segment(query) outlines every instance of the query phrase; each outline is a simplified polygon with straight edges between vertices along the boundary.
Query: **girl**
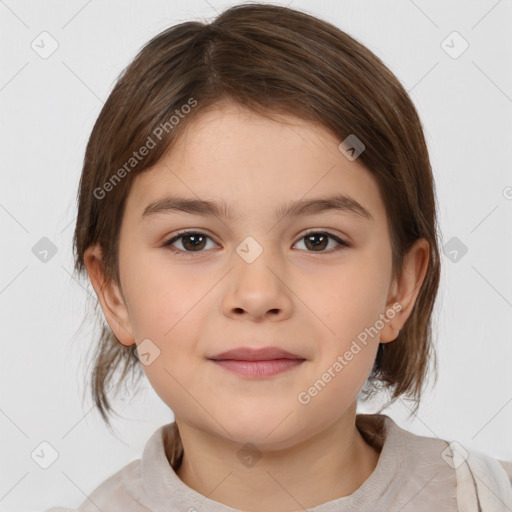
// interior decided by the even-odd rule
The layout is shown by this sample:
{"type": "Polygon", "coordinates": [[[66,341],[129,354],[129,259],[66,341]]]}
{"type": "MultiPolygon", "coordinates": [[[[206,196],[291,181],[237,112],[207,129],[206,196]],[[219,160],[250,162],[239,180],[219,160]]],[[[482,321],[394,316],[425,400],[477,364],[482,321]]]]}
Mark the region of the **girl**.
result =
{"type": "Polygon", "coordinates": [[[458,443],[411,434],[384,414],[356,414],[357,404],[383,389],[390,392],[391,402],[406,396],[418,406],[431,362],[435,364],[431,331],[431,316],[441,275],[433,176],[421,123],[413,104],[399,81],[373,53],[341,30],[304,12],[271,5],[251,4],[230,7],[210,24],[191,22],[171,27],[149,41],[119,79],[100,114],[88,142],[80,184],[75,238],[76,270],[88,274],[107,322],[98,346],[93,377],[93,397],[106,423],[111,410],[108,385],[117,368],[146,375],[154,389],[174,413],[175,421],[156,430],[141,456],[95,488],[76,511],[290,512],[295,511],[512,511],[512,463],[467,450],[458,443]]]}

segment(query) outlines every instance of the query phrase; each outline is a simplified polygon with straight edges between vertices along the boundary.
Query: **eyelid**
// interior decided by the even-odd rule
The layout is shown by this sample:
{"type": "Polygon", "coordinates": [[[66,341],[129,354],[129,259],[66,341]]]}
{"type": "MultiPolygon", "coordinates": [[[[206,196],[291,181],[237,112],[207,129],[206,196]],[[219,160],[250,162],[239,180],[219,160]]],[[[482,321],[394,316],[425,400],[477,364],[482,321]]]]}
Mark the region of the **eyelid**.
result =
{"type": "Polygon", "coordinates": [[[191,234],[197,234],[206,236],[215,241],[215,238],[209,232],[202,229],[196,229],[191,228],[187,229],[179,230],[167,236],[165,240],[162,243],[165,245],[177,238],[184,235],[191,234]]]}
{"type": "MultiPolygon", "coordinates": [[[[213,236],[202,228],[195,229],[190,227],[189,229],[179,230],[178,232],[174,233],[161,244],[164,247],[168,248],[175,253],[186,255],[200,254],[208,251],[186,251],[173,247],[173,243],[185,235],[192,234],[204,235],[218,245],[213,236]]],[[[319,228],[310,228],[300,233],[293,245],[296,244],[309,234],[325,234],[337,242],[338,246],[327,251],[318,251],[318,254],[329,254],[335,252],[340,249],[352,247],[352,242],[348,240],[346,236],[332,233],[329,229],[319,228]]],[[[317,251],[304,251],[313,254],[317,251]]]]}
{"type": "Polygon", "coordinates": [[[213,236],[203,229],[196,229],[190,228],[188,229],[180,230],[172,234],[168,237],[161,243],[161,247],[170,249],[173,252],[177,254],[190,255],[203,253],[208,251],[184,251],[184,250],[175,248],[172,244],[179,239],[185,235],[190,234],[195,234],[202,235],[212,240],[215,244],[219,245],[215,240],[213,236]]]}
{"type": "MultiPolygon", "coordinates": [[[[318,254],[328,254],[335,251],[341,247],[347,248],[352,247],[352,243],[346,235],[342,235],[333,233],[328,229],[316,228],[311,229],[301,233],[296,243],[309,234],[315,234],[320,233],[325,234],[337,241],[339,245],[334,249],[327,251],[319,251],[318,254]]],[[[306,251],[314,254],[316,251],[306,251]]]]}
{"type": "Polygon", "coordinates": [[[337,233],[333,233],[330,229],[326,228],[310,228],[305,231],[301,232],[299,238],[301,238],[311,233],[323,233],[336,237],[345,241],[345,235],[342,235],[337,233]]]}

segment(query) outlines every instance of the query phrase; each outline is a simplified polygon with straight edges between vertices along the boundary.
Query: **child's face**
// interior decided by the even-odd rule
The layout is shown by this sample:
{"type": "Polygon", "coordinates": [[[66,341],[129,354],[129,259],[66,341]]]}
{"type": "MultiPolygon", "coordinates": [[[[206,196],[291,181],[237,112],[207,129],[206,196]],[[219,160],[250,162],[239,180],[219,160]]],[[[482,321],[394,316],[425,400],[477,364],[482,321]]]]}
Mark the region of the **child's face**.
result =
{"type": "MultiPolygon", "coordinates": [[[[379,341],[394,340],[397,331],[389,325],[362,344],[357,337],[367,328],[374,328],[395,302],[391,270],[391,247],[384,205],[374,178],[357,160],[350,161],[337,149],[340,142],[322,128],[289,116],[294,126],[274,122],[225,103],[220,109],[200,115],[168,154],[154,168],[136,178],[130,191],[120,233],[120,276],[129,318],[125,326],[138,344],[148,338],[153,345],[146,347],[153,359],[156,345],[161,354],[149,365],[142,365],[153,388],[179,419],[201,429],[240,443],[250,440],[265,446],[284,446],[301,441],[340,419],[354,404],[373,366],[379,341]],[[262,378],[241,376],[208,359],[217,353],[240,347],[277,346],[306,360],[288,371],[262,378]],[[329,197],[336,193],[348,195],[369,210],[373,220],[350,211],[329,210],[303,216],[287,216],[276,222],[274,215],[280,207],[294,201],[329,197]],[[148,204],[171,195],[194,199],[226,202],[235,214],[231,220],[170,210],[141,217],[148,204]],[[198,231],[210,238],[180,238],[172,244],[180,253],[162,245],[182,230],[198,231]],[[352,245],[333,252],[340,244],[334,239],[321,237],[326,231],[352,245]],[[308,231],[320,232],[316,238],[304,238],[308,231]],[[352,359],[343,355],[352,348],[352,359]],[[320,391],[308,391],[316,383],[320,391]],[[331,378],[321,376],[331,369],[331,378]],[[359,350],[351,343],[356,339],[359,350]]],[[[110,326],[129,344],[129,339],[113,321],[110,326]]]]}

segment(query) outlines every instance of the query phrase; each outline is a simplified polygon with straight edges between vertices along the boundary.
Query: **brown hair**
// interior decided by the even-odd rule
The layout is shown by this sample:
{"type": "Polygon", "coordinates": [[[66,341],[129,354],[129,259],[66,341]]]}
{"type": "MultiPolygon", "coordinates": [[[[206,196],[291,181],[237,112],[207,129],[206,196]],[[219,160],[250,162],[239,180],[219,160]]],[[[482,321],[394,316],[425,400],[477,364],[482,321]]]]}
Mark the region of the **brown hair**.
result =
{"type": "MultiPolygon", "coordinates": [[[[188,22],[170,27],[149,41],[119,77],[96,122],[87,145],[78,194],[78,213],[74,237],[75,270],[84,273],[84,250],[95,244],[101,245],[104,276],[120,286],[118,267],[118,239],[125,201],[134,177],[157,162],[195,116],[223,99],[231,100],[262,115],[291,114],[314,123],[320,123],[341,141],[353,133],[367,146],[358,158],[377,180],[386,207],[392,244],[393,276],[399,276],[405,255],[417,238],[425,238],[430,246],[428,269],[412,312],[395,342],[379,345],[373,369],[363,391],[365,401],[381,388],[392,392],[392,402],[401,396],[412,398],[417,410],[430,361],[437,372],[436,354],[432,345],[431,317],[440,277],[436,210],[433,175],[420,119],[408,94],[393,74],[374,53],[340,29],[307,13],[279,6],[262,4],[241,4],[224,11],[212,23],[188,22]],[[134,161],[134,151],[151,146],[155,143],[142,159],[134,161]]],[[[93,399],[108,426],[108,415],[112,410],[106,389],[120,365],[125,365],[117,381],[117,390],[127,374],[143,376],[135,345],[125,346],[118,341],[106,323],[102,322],[101,336],[95,349],[91,388],[93,399]]]]}

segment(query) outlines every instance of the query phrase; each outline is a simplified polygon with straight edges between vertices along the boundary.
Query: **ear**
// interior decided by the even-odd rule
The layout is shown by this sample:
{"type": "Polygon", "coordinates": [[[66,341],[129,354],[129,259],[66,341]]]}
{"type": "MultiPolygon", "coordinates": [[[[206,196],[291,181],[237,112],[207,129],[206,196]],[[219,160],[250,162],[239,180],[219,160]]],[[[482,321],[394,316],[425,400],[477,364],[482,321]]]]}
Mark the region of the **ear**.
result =
{"type": "Polygon", "coordinates": [[[402,308],[396,312],[394,319],[388,322],[382,330],[380,340],[381,343],[387,343],[395,340],[398,336],[398,332],[406,322],[412,311],[426,274],[429,260],[429,244],[426,239],[422,238],[416,241],[405,257],[402,273],[398,278],[393,280],[390,289],[386,311],[396,308],[396,303],[401,304],[402,308]]]}
{"type": "Polygon", "coordinates": [[[102,252],[99,245],[88,247],[84,254],[84,263],[92,285],[95,291],[106,319],[112,331],[121,344],[129,346],[135,343],[129,312],[119,286],[113,282],[107,280],[103,271],[102,264],[102,252]]]}

